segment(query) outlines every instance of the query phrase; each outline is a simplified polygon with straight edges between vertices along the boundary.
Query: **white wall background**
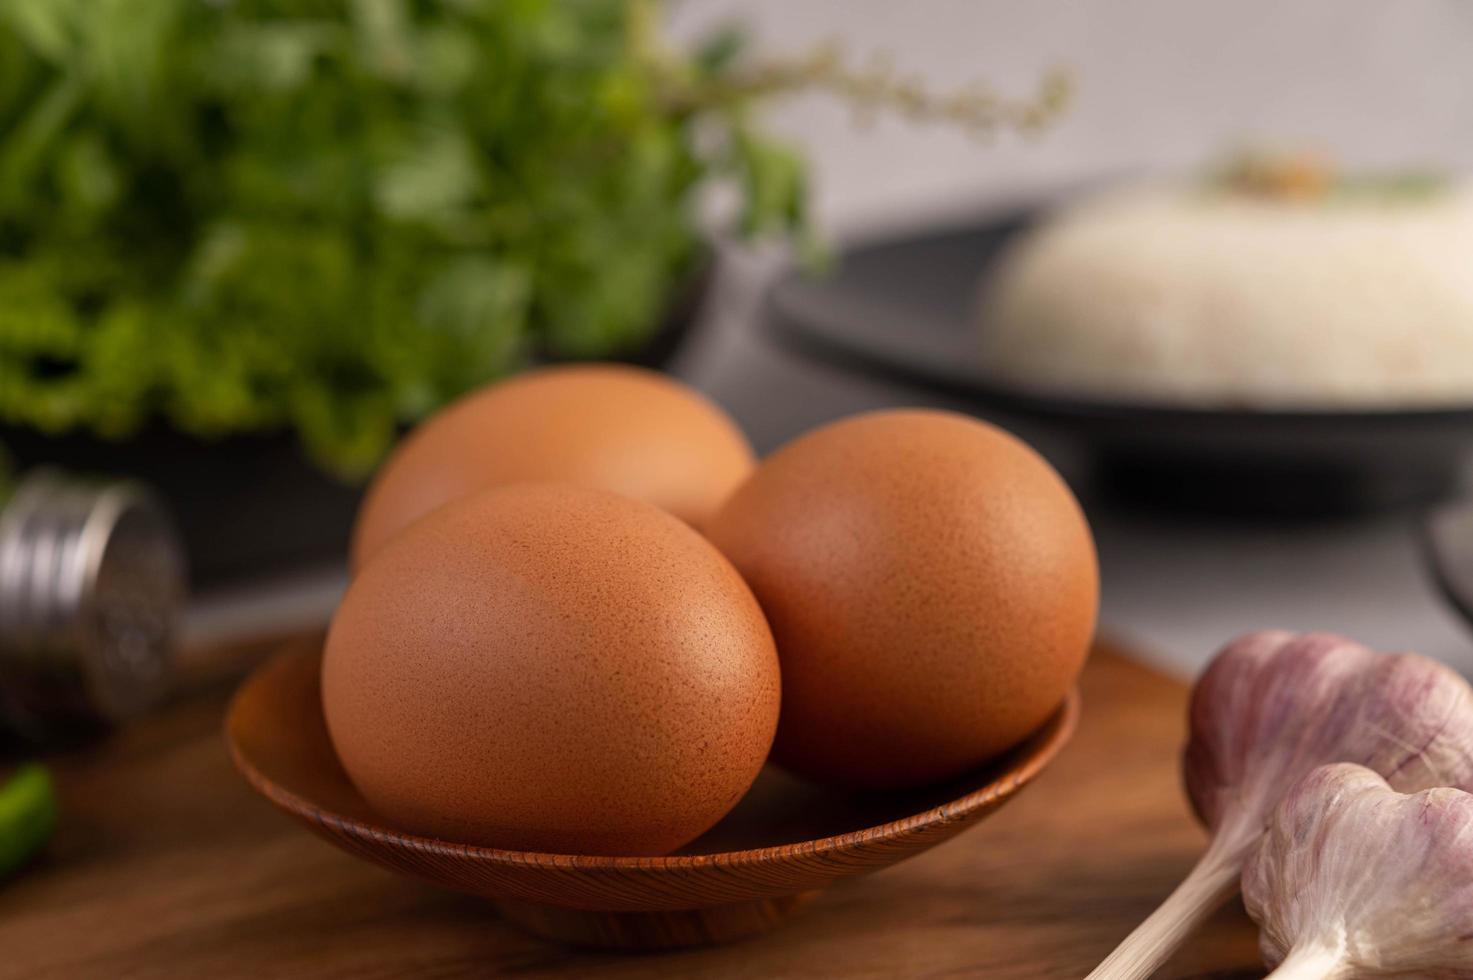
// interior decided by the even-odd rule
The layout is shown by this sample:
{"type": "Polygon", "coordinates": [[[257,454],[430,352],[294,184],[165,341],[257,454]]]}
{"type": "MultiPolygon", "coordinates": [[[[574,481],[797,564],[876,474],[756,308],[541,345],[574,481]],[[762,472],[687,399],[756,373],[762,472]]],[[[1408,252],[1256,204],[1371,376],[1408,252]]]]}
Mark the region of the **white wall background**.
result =
{"type": "Polygon", "coordinates": [[[922,75],[932,88],[949,89],[982,78],[1007,95],[1027,95],[1048,66],[1068,65],[1076,82],[1072,109],[1055,129],[1033,141],[1004,136],[987,145],[947,127],[884,119],[867,129],[856,127],[852,113],[831,96],[807,95],[785,100],[768,112],[774,127],[806,147],[816,166],[820,214],[841,234],[979,208],[1001,195],[1071,183],[1090,176],[1193,167],[1245,143],[1300,146],[1324,152],[1351,166],[1382,167],[1433,164],[1473,170],[1473,3],[1456,0],[1322,0],[1207,2],[1203,0],[1034,0],[686,0],[673,8],[674,31],[683,38],[730,19],[750,24],[760,52],[793,53],[835,38],[859,61],[883,51],[900,71],[922,75]]]}

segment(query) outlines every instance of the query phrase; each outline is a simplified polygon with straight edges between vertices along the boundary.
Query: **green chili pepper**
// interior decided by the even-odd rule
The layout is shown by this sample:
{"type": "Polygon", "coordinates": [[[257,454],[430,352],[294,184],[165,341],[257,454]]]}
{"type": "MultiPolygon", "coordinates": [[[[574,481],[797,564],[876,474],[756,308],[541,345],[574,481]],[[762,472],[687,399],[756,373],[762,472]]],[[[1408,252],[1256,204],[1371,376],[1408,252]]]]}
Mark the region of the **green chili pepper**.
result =
{"type": "Polygon", "coordinates": [[[0,877],[4,877],[24,865],[49,839],[57,823],[57,804],[52,780],[46,769],[36,762],[20,767],[8,781],[0,784],[0,877]]]}

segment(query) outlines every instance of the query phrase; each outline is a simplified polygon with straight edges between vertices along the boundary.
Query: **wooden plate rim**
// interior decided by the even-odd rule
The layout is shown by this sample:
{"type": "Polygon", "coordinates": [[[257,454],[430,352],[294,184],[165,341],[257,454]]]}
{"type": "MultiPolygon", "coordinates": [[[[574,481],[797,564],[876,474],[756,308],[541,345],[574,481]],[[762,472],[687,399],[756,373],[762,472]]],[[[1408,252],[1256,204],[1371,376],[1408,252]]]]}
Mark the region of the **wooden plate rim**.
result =
{"type": "Polygon", "coordinates": [[[298,648],[274,655],[250,673],[232,698],[225,717],[224,734],[232,764],[254,790],[282,811],[344,836],[365,839],[406,850],[510,868],[615,872],[679,872],[713,868],[740,868],[777,864],[796,858],[847,852],[861,845],[899,840],[920,830],[960,822],[1009,798],[1038,776],[1072,738],[1082,709],[1078,685],[1072,688],[1058,709],[1020,745],[1036,742],[1009,770],[998,774],[986,784],[958,798],[913,815],[866,828],[795,843],[694,855],[632,856],[581,855],[509,850],[444,841],[397,830],[334,813],[269,779],[246,756],[232,734],[240,701],[265,673],[289,658],[320,657],[320,650],[298,648]]]}

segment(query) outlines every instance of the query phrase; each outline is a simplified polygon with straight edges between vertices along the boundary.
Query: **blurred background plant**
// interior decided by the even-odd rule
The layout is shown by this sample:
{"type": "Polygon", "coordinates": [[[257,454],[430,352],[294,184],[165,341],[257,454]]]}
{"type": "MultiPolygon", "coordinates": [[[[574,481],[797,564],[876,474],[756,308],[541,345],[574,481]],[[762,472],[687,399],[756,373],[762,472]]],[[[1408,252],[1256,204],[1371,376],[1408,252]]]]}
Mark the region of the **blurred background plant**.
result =
{"type": "MultiPolygon", "coordinates": [[[[361,472],[381,454],[398,424],[538,353],[601,358],[637,348],[700,253],[690,200],[697,186],[718,175],[741,182],[747,226],[785,233],[802,221],[802,172],[796,157],[750,130],[739,104],[667,108],[651,64],[635,44],[629,5],[615,0],[406,3],[389,0],[204,3],[192,0],[8,0],[0,5],[0,413],[5,423],[54,431],[83,426],[108,437],[129,433],[154,416],[195,435],[293,427],[316,460],[344,474],[361,472]],[[722,129],[698,156],[691,131],[700,124],[722,129]]],[[[723,71],[736,51],[725,39],[678,66],[695,79],[723,71]]]]}
{"type": "Polygon", "coordinates": [[[802,160],[751,123],[753,99],[807,84],[827,85],[857,100],[973,124],[1033,126],[1056,107],[1058,92],[1021,109],[972,91],[946,102],[886,73],[847,73],[830,49],[789,65],[753,67],[735,30],[722,30],[687,55],[662,43],[658,3],[604,0],[0,0],[0,426],[49,433],[77,431],[118,439],[155,423],[206,439],[248,432],[295,431],[315,463],[343,477],[364,473],[403,425],[472,386],[541,358],[609,358],[639,350],[707,254],[698,198],[712,184],[735,184],[743,234],[804,237],[806,193],[802,160]]]}

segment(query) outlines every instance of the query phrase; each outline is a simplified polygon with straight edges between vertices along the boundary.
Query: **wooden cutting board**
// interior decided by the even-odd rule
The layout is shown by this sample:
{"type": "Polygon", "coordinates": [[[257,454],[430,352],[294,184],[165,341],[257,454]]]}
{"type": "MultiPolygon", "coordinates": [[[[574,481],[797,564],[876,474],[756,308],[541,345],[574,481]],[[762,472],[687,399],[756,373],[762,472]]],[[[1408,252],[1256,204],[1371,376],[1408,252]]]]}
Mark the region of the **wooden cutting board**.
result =
{"type": "MultiPolygon", "coordinates": [[[[265,651],[233,651],[196,670],[194,694],[99,744],[51,756],[63,804],[63,825],[46,856],[0,889],[0,978],[342,978],[532,976],[540,977],[1082,977],[1174,887],[1204,845],[1179,788],[1178,764],[1187,692],[1184,686],[1107,649],[1097,651],[1083,675],[1084,715],[1075,740],[1049,770],[1015,802],[948,844],[867,878],[840,883],[779,931],[736,945],[647,956],[579,953],[531,939],[494,917],[485,902],[405,881],[333,849],[250,793],[228,762],[220,731],[224,706],[242,671],[265,651]]],[[[1163,977],[1260,977],[1254,928],[1234,902],[1159,975],[1163,977]]]]}

